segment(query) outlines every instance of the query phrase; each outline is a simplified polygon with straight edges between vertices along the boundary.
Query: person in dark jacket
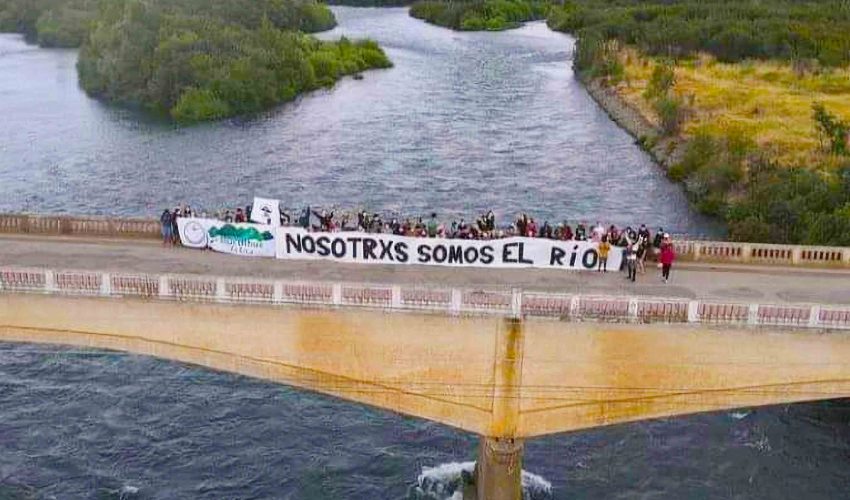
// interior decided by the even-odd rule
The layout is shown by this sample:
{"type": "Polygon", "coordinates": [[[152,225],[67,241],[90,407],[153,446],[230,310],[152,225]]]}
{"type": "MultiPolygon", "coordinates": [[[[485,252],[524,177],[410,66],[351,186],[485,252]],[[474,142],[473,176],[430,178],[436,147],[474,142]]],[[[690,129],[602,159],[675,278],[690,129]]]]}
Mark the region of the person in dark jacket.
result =
{"type": "Polygon", "coordinates": [[[302,212],[298,220],[298,225],[305,230],[309,230],[310,224],[311,213],[312,213],[310,206],[307,206],[302,212]]]}
{"type": "Polygon", "coordinates": [[[175,207],[171,214],[172,234],[172,245],[175,245],[179,243],[179,235],[178,218],[181,217],[181,211],[179,207],[175,207]]]}
{"type": "Polygon", "coordinates": [[[171,212],[166,208],[161,215],[160,220],[161,226],[161,230],[163,241],[163,246],[169,246],[173,245],[173,237],[172,224],[173,220],[171,212]]]}
{"type": "Polygon", "coordinates": [[[576,226],[575,235],[575,240],[580,241],[587,241],[587,231],[585,223],[580,223],[576,226]]]}

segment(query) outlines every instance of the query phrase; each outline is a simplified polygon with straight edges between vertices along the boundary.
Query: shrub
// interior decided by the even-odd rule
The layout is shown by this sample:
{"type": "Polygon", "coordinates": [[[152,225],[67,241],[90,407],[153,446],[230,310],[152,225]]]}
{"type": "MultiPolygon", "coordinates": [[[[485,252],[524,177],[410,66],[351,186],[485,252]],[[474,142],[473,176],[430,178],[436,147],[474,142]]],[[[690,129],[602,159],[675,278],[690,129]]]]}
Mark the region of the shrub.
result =
{"type": "Polygon", "coordinates": [[[653,71],[647,87],[644,93],[644,97],[648,100],[656,99],[668,96],[675,83],[675,73],[673,64],[669,62],[664,62],[656,65],[653,71]]]}
{"type": "Polygon", "coordinates": [[[847,145],[850,140],[850,122],[840,120],[834,115],[828,112],[820,102],[813,105],[813,117],[818,131],[822,138],[826,140],[830,153],[837,155],[846,155],[850,154],[850,146],[847,145]]]}
{"type": "Polygon", "coordinates": [[[178,102],[171,110],[171,116],[179,122],[186,123],[220,119],[231,114],[228,104],[217,96],[210,90],[193,88],[183,93],[178,102]]]}
{"type": "Polygon", "coordinates": [[[667,136],[677,135],[678,134],[685,119],[685,108],[681,100],[675,97],[668,96],[659,98],[654,105],[655,110],[659,117],[660,122],[663,134],[667,136]]]}

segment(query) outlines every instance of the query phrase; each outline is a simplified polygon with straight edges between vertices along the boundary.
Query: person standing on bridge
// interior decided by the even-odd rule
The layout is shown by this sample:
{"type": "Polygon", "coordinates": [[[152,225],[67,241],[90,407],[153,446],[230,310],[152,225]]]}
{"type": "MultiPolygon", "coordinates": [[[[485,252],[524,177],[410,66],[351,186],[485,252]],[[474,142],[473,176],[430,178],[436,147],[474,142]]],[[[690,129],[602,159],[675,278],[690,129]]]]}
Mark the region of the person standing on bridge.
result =
{"type": "Polygon", "coordinates": [[[599,259],[597,272],[607,273],[607,261],[611,246],[609,242],[607,236],[603,236],[601,241],[598,246],[598,251],[599,259]]]}
{"type": "Polygon", "coordinates": [[[173,246],[172,217],[171,212],[166,208],[161,215],[160,219],[161,227],[161,232],[163,240],[163,246],[173,246]]]}
{"type": "Polygon", "coordinates": [[[626,266],[627,272],[628,273],[626,279],[635,282],[636,280],[637,252],[638,244],[629,242],[623,250],[623,255],[626,266]]]}
{"type": "Polygon", "coordinates": [[[669,239],[669,235],[665,233],[664,237],[664,241],[662,244],[660,252],[660,261],[662,265],[662,279],[664,283],[668,283],[671,268],[676,256],[674,247],[672,243],[669,239]]]}

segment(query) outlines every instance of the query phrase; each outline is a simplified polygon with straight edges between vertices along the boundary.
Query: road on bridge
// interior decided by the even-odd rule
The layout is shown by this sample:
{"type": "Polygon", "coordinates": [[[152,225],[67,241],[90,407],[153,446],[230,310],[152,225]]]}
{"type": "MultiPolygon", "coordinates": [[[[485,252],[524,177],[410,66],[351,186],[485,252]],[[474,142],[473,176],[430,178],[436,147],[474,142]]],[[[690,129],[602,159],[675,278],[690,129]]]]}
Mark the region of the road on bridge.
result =
{"type": "Polygon", "coordinates": [[[359,282],[490,288],[519,287],[524,289],[570,293],[729,300],[751,302],[850,304],[850,270],[842,270],[694,263],[683,262],[675,264],[671,283],[662,283],[655,265],[648,263],[646,275],[639,275],[636,283],[627,282],[622,273],[610,272],[606,274],[533,269],[517,270],[455,269],[421,266],[366,265],[245,258],[211,252],[179,248],[163,248],[160,243],[149,240],[6,235],[0,237],[0,266],[149,273],[170,273],[257,277],[294,280],[359,282]]]}

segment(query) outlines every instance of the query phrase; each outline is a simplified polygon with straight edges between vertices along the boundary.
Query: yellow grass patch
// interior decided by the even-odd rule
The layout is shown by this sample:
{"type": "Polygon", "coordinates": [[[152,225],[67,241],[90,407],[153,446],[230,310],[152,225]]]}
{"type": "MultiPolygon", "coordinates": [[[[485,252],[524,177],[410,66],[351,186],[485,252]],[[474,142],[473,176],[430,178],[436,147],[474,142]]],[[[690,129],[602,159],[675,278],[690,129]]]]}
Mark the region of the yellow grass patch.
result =
{"type": "MultiPolygon", "coordinates": [[[[850,68],[824,70],[799,76],[790,64],[771,61],[750,61],[734,64],[719,63],[709,56],[703,55],[692,60],[678,62],[675,69],[676,77],[674,92],[688,104],[690,111],[682,133],[687,137],[698,131],[721,134],[733,128],[750,138],[782,165],[799,165],[832,164],[836,160],[824,152],[814,124],[812,105],[817,102],[823,103],[827,110],[845,120],[850,120],[850,68]]],[[[657,60],[639,55],[633,48],[622,49],[621,56],[625,71],[625,81],[616,87],[619,94],[654,123],[659,123],[651,104],[643,96],[657,60]]]]}

